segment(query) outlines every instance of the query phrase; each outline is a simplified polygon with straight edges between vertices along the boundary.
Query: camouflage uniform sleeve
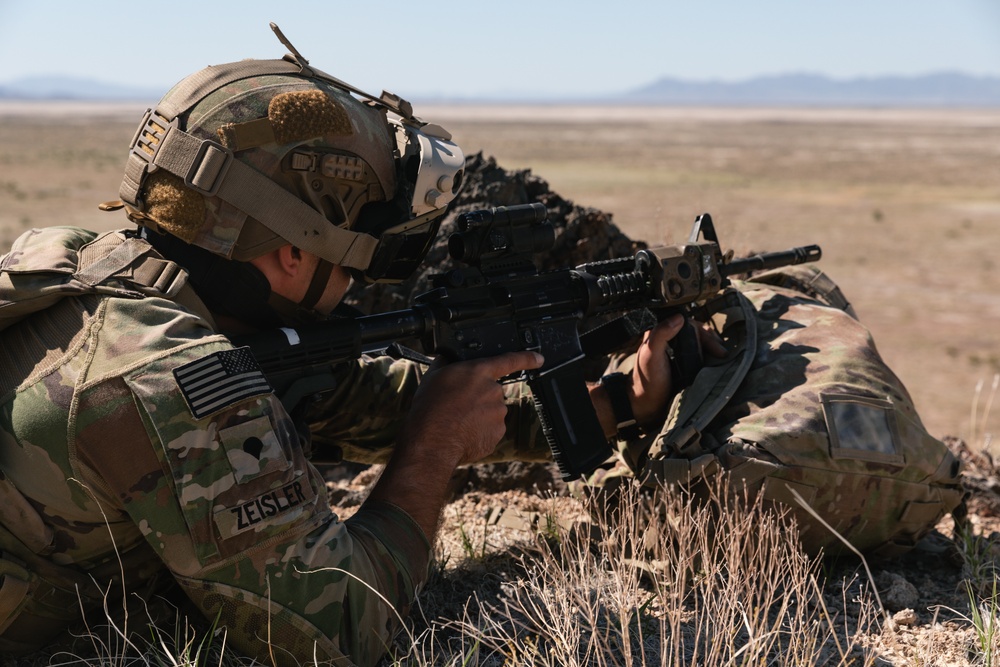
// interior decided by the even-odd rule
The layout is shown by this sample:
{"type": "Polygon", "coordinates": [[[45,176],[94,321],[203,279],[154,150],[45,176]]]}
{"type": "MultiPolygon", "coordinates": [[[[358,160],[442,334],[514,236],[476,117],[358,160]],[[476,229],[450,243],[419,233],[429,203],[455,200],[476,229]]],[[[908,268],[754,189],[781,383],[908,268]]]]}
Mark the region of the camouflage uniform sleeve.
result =
{"type": "Polygon", "coordinates": [[[249,390],[250,396],[225,386],[234,373],[252,373],[252,363],[222,339],[212,343],[191,345],[94,384],[80,394],[77,454],[115,495],[153,548],[205,615],[227,627],[228,642],[252,657],[268,658],[267,640],[280,649],[273,653],[300,664],[316,656],[334,658],[346,656],[357,664],[372,664],[381,656],[426,576],[430,547],[421,529],[405,512],[387,503],[368,503],[343,523],[329,509],[324,481],[305,458],[290,420],[265,383],[249,390]],[[206,382],[184,378],[184,371],[219,374],[206,382]]]}
{"type": "MultiPolygon", "coordinates": [[[[311,405],[307,418],[315,448],[339,454],[346,460],[373,464],[387,461],[421,379],[428,367],[408,360],[394,360],[388,357],[367,358],[345,365],[338,377],[338,387],[311,405]]],[[[514,460],[535,461],[549,460],[551,455],[544,437],[526,383],[513,383],[504,388],[508,408],[506,435],[488,461],[514,460]]]]}
{"type": "Polygon", "coordinates": [[[383,356],[374,358],[364,357],[356,361],[346,363],[337,368],[337,387],[321,396],[311,404],[305,418],[312,436],[314,447],[341,455],[344,459],[364,463],[385,463],[390,455],[404,417],[409,411],[413,396],[427,367],[407,360],[396,360],[383,356]]]}

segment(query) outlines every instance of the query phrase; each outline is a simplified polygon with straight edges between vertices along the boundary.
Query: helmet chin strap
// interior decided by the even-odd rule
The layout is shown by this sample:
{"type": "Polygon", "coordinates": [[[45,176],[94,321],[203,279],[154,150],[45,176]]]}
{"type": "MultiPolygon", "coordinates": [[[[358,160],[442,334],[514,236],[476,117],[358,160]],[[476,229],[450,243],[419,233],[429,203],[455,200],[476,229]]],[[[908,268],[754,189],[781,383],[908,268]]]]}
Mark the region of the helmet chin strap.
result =
{"type": "Polygon", "coordinates": [[[299,303],[299,307],[306,310],[314,310],[325,291],[334,268],[334,264],[324,259],[319,258],[319,262],[315,268],[311,281],[306,293],[299,303]]]}
{"type": "Polygon", "coordinates": [[[321,319],[324,315],[316,311],[315,307],[324,293],[335,265],[321,258],[315,268],[305,295],[297,303],[274,292],[270,292],[267,302],[268,306],[282,317],[288,324],[294,324],[321,319]]]}

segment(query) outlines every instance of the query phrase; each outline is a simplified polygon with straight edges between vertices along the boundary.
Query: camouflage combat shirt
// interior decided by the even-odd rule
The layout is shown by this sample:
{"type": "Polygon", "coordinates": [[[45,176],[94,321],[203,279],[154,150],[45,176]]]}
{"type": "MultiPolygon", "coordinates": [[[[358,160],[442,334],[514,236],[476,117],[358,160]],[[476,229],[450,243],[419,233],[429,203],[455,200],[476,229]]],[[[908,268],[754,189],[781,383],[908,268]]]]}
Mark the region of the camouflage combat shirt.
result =
{"type": "MultiPolygon", "coordinates": [[[[96,573],[119,553],[149,572],[162,562],[206,616],[227,627],[228,644],[251,656],[268,656],[267,638],[278,648],[273,655],[299,661],[328,656],[370,665],[382,655],[426,575],[430,546],[420,527],[402,510],[386,502],[368,502],[344,522],[330,510],[323,478],[304,456],[297,431],[246,349],[236,348],[203,318],[157,287],[139,289],[131,282],[155,252],[139,239],[118,232],[102,236],[67,227],[34,230],[19,238],[0,265],[0,469],[43,519],[47,544],[38,552],[53,562],[96,573]],[[120,267],[105,256],[126,239],[143,254],[120,267]]],[[[315,427],[322,436],[358,459],[385,460],[422,371],[415,363],[378,360],[347,365],[341,386],[320,406],[315,427]]],[[[530,411],[514,409],[504,452],[518,439],[531,441],[529,458],[547,456],[530,411]]],[[[527,392],[512,391],[513,407],[526,404],[527,392]]]]}

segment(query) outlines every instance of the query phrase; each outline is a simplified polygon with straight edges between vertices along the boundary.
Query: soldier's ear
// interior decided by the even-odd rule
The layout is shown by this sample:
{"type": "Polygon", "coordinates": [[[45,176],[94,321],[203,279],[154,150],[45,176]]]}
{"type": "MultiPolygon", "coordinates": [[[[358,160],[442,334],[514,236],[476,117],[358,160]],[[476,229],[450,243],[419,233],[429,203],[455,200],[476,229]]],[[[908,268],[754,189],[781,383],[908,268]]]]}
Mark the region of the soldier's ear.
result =
{"type": "Polygon", "coordinates": [[[292,245],[285,245],[252,259],[248,262],[256,267],[266,278],[271,285],[272,289],[277,289],[281,285],[295,279],[301,269],[302,259],[300,252],[294,252],[292,245]]]}
{"type": "Polygon", "coordinates": [[[302,271],[305,264],[303,254],[298,248],[289,244],[280,247],[273,251],[272,253],[276,268],[289,277],[296,277],[302,271]]]}

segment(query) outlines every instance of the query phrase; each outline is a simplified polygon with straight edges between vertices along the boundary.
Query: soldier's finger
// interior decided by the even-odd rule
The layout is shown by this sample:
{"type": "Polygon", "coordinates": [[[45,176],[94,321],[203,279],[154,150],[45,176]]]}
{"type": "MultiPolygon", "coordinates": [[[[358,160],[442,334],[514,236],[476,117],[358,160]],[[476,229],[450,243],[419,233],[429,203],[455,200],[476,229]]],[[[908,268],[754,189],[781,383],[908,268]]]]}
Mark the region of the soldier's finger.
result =
{"type": "Polygon", "coordinates": [[[497,356],[478,360],[483,372],[495,379],[499,379],[518,371],[539,368],[544,364],[544,358],[541,354],[531,351],[506,352],[497,356]]]}

